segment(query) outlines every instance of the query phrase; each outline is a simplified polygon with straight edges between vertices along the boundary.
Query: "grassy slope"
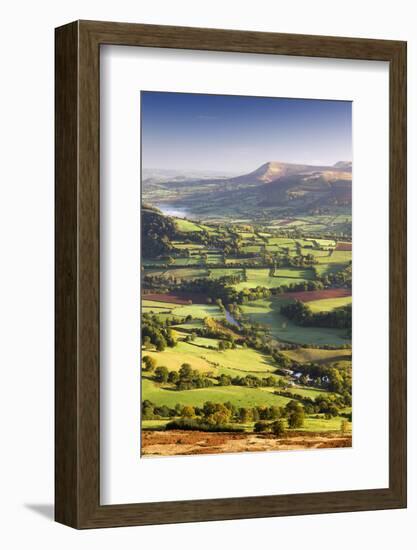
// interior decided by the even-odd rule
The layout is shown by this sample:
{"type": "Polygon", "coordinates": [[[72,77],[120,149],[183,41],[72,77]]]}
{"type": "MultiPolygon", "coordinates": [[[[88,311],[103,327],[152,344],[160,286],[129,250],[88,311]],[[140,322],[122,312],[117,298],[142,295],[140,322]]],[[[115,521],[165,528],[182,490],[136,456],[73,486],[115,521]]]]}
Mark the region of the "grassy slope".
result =
{"type": "Polygon", "coordinates": [[[205,371],[209,371],[216,372],[217,368],[229,369],[233,371],[234,377],[238,375],[243,376],[248,373],[255,374],[262,374],[267,376],[276,369],[270,357],[252,349],[239,348],[234,350],[227,350],[223,351],[211,350],[204,346],[217,346],[218,340],[197,337],[194,341],[189,343],[180,340],[174,348],[166,348],[163,352],[149,351],[144,351],[143,354],[152,356],[156,359],[158,366],[165,366],[170,370],[178,370],[181,365],[185,362],[189,363],[195,368],[205,371]]]}
{"type": "Polygon", "coordinates": [[[201,232],[202,228],[198,225],[191,221],[179,218],[178,218],[174,220],[178,231],[182,233],[197,232],[201,232]]]}
{"type": "Polygon", "coordinates": [[[269,276],[270,269],[266,268],[249,268],[246,270],[247,274],[247,281],[239,283],[233,286],[239,291],[248,288],[253,288],[260,286],[267,288],[275,288],[281,286],[304,281],[311,280],[312,276],[311,271],[307,269],[289,268],[276,269],[274,277],[269,276]]]}
{"type": "Polygon", "coordinates": [[[220,319],[224,318],[224,315],[218,306],[212,305],[197,304],[191,305],[179,306],[172,310],[172,314],[176,316],[185,317],[189,315],[195,318],[203,319],[209,317],[220,319]]]}
{"type": "Polygon", "coordinates": [[[350,358],[352,353],[352,349],[329,350],[309,348],[302,348],[295,350],[288,350],[283,352],[286,356],[293,360],[301,363],[308,362],[315,362],[322,363],[326,362],[339,361],[344,359],[342,358],[350,358]]]}
{"type": "Polygon", "coordinates": [[[308,302],[308,306],[312,309],[313,312],[330,311],[336,308],[338,308],[352,303],[352,299],[351,295],[346,297],[343,297],[331,299],[325,299],[308,302]]]}
{"type": "Polygon", "coordinates": [[[291,399],[279,396],[260,388],[249,388],[237,386],[228,386],[179,391],[168,389],[155,384],[153,381],[143,378],[142,381],[142,400],[147,399],[159,405],[166,405],[173,408],[177,403],[184,405],[202,406],[207,401],[211,401],[221,403],[229,401],[239,407],[272,406],[270,405],[283,406],[291,399]]]}
{"type": "Polygon", "coordinates": [[[351,342],[344,337],[345,331],[336,329],[331,329],[312,327],[303,327],[295,325],[280,313],[280,308],[283,302],[280,298],[273,297],[269,299],[251,302],[242,306],[243,313],[248,316],[252,322],[260,323],[271,327],[271,333],[275,338],[295,343],[320,345],[329,344],[341,346],[351,342]]]}

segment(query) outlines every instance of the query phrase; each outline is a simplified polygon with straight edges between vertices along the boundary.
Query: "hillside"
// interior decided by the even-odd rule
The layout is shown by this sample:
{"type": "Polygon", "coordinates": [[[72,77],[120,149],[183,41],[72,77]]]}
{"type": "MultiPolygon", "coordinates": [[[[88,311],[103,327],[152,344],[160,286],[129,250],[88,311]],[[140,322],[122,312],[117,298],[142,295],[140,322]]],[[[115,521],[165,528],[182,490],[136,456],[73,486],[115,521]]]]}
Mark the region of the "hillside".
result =
{"type": "Polygon", "coordinates": [[[159,210],[144,204],[142,208],[142,254],[147,258],[156,257],[169,253],[172,249],[171,240],[175,235],[176,230],[175,225],[172,219],[163,215],[159,210]]]}
{"type": "Polygon", "coordinates": [[[213,212],[223,209],[238,207],[249,214],[253,208],[277,207],[285,209],[288,214],[308,214],[323,210],[331,211],[333,207],[351,209],[351,199],[352,167],[351,162],[340,161],[331,166],[319,166],[287,163],[272,161],[262,165],[252,172],[231,178],[201,179],[194,179],[186,177],[157,182],[144,179],[143,184],[143,196],[146,201],[155,204],[163,204],[185,209],[190,215],[210,214],[207,204],[213,212]]]}

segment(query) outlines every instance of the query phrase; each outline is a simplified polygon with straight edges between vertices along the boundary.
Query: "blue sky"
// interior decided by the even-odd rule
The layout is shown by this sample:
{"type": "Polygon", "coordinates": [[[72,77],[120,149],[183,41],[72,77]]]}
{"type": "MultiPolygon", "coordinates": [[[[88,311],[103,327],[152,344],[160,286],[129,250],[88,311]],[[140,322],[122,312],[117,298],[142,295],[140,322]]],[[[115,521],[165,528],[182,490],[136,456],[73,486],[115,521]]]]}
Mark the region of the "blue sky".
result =
{"type": "Polygon", "coordinates": [[[235,96],[157,92],[141,92],[142,156],[142,167],[147,168],[184,170],[212,170],[230,172],[238,174],[253,170],[265,162],[272,161],[331,165],[340,160],[352,161],[352,132],[351,101],[336,101],[235,96]]]}

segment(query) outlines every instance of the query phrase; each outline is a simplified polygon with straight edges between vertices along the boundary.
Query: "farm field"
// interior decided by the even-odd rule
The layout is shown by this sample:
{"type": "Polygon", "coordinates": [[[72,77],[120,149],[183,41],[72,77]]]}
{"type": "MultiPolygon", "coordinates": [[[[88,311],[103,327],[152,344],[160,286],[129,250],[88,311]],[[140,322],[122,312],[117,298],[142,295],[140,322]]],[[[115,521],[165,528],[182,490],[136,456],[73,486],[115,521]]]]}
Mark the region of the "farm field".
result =
{"type": "Polygon", "coordinates": [[[260,300],[249,303],[242,306],[243,315],[247,316],[251,323],[259,325],[269,332],[276,339],[297,344],[305,344],[341,346],[351,343],[345,336],[345,331],[342,329],[311,327],[301,327],[288,320],[280,311],[281,306],[288,303],[289,299],[271,298],[270,299],[260,300]]]}
{"type": "Polygon", "coordinates": [[[312,274],[306,269],[296,269],[298,268],[290,269],[276,269],[273,276],[269,275],[269,269],[255,269],[247,268],[246,273],[247,280],[239,283],[234,286],[236,290],[240,290],[254,288],[258,286],[266,288],[275,288],[296,282],[304,282],[312,279],[312,274]]]}
{"type": "Polygon", "coordinates": [[[348,297],[342,297],[330,299],[325,299],[312,301],[308,303],[310,308],[313,311],[330,311],[335,309],[352,303],[352,299],[349,295],[348,297]]]}
{"type": "Polygon", "coordinates": [[[179,391],[173,391],[168,388],[160,387],[156,386],[150,381],[145,378],[142,384],[143,397],[150,400],[169,407],[174,407],[178,402],[182,405],[191,405],[195,407],[201,407],[208,401],[219,403],[229,402],[238,407],[273,406],[285,406],[290,400],[289,398],[278,396],[259,388],[243,388],[232,386],[207,388],[179,391]]]}
{"type": "Polygon", "coordinates": [[[338,349],[334,350],[315,348],[303,348],[305,347],[292,350],[286,350],[283,354],[293,361],[300,363],[317,363],[336,362],[351,359],[352,351],[351,349],[338,349]]]}

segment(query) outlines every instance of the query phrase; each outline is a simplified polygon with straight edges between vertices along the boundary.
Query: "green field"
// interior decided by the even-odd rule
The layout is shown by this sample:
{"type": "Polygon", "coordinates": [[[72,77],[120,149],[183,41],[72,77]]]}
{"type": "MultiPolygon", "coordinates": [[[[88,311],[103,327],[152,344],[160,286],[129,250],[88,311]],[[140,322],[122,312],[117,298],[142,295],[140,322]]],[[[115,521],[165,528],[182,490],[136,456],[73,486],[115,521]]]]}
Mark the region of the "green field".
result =
{"type": "Polygon", "coordinates": [[[211,269],[210,276],[211,279],[218,279],[222,277],[233,275],[235,275],[243,273],[243,272],[242,268],[217,268],[215,269],[211,269]]]}
{"type": "Polygon", "coordinates": [[[178,306],[172,311],[173,315],[183,317],[190,315],[194,318],[205,319],[203,318],[209,317],[217,319],[221,319],[224,318],[224,315],[218,306],[212,305],[196,304],[194,305],[190,305],[178,306]]]}
{"type": "Polygon", "coordinates": [[[153,402],[170,407],[174,407],[178,403],[184,405],[203,406],[206,401],[211,401],[220,403],[224,403],[229,401],[238,407],[274,406],[283,406],[291,400],[289,398],[278,396],[261,388],[251,388],[236,386],[226,386],[179,391],[166,388],[160,386],[150,380],[143,378],[142,383],[142,399],[148,399],[153,402]]]}
{"type": "Polygon", "coordinates": [[[345,331],[340,329],[297,326],[280,313],[280,306],[288,302],[277,297],[271,297],[270,299],[253,301],[242,306],[243,313],[253,323],[257,323],[268,329],[274,338],[285,341],[303,344],[309,344],[322,345],[326,344],[337,345],[345,345],[350,342],[345,337],[345,331]]]}
{"type": "Polygon", "coordinates": [[[308,302],[308,305],[313,312],[326,311],[330,311],[336,308],[338,308],[352,303],[352,299],[350,295],[349,297],[344,297],[328,299],[317,300],[308,302]]]}
{"type": "Polygon", "coordinates": [[[352,259],[352,251],[340,251],[334,250],[330,256],[323,256],[318,259],[318,262],[322,264],[332,264],[336,263],[341,264],[348,264],[352,259]]]}
{"type": "Polygon", "coordinates": [[[287,350],[282,353],[291,359],[300,363],[312,362],[317,363],[324,363],[333,361],[350,360],[352,353],[352,349],[341,349],[331,350],[312,348],[301,348],[294,350],[287,350]]]}
{"type": "Polygon", "coordinates": [[[312,279],[312,273],[309,269],[295,268],[286,268],[276,269],[273,277],[269,275],[270,269],[255,269],[247,268],[246,271],[247,277],[247,281],[241,282],[235,285],[236,290],[241,290],[261,286],[267,288],[273,288],[298,282],[307,281],[312,279]]]}
{"type": "Polygon", "coordinates": [[[178,231],[182,233],[199,232],[203,230],[201,226],[191,221],[184,219],[177,218],[175,221],[178,231]]]}
{"type": "MultiPolygon", "coordinates": [[[[325,419],[323,416],[317,419],[313,415],[306,418],[304,425],[299,431],[310,432],[335,431],[341,431],[341,424],[344,419],[337,416],[330,419],[325,419]]],[[[352,426],[349,421],[347,424],[347,431],[351,433],[352,426]]]]}
{"type": "Polygon", "coordinates": [[[171,243],[176,250],[180,250],[201,251],[205,249],[204,245],[195,243],[190,243],[179,241],[174,241],[171,243]]]}
{"type": "Polygon", "coordinates": [[[161,270],[157,270],[153,269],[148,271],[148,274],[165,278],[174,278],[180,280],[192,280],[198,278],[207,277],[208,273],[208,270],[204,268],[187,268],[172,268],[161,270]]]}
{"type": "Polygon", "coordinates": [[[170,302],[156,301],[148,300],[145,298],[143,299],[142,300],[142,307],[144,308],[155,309],[156,314],[158,309],[167,309],[171,310],[176,308],[179,306],[170,302]]]}
{"type": "Polygon", "coordinates": [[[178,370],[183,362],[189,362],[193,367],[218,374],[217,370],[226,374],[225,369],[228,369],[227,374],[243,376],[248,373],[257,375],[261,374],[266,376],[275,371],[277,367],[269,356],[250,348],[244,349],[240,347],[234,350],[231,349],[222,351],[208,349],[210,345],[215,348],[218,344],[218,340],[198,337],[192,342],[178,341],[174,348],[167,348],[161,352],[149,350],[143,351],[144,355],[150,355],[156,359],[158,366],[165,366],[170,370],[178,370]]]}

